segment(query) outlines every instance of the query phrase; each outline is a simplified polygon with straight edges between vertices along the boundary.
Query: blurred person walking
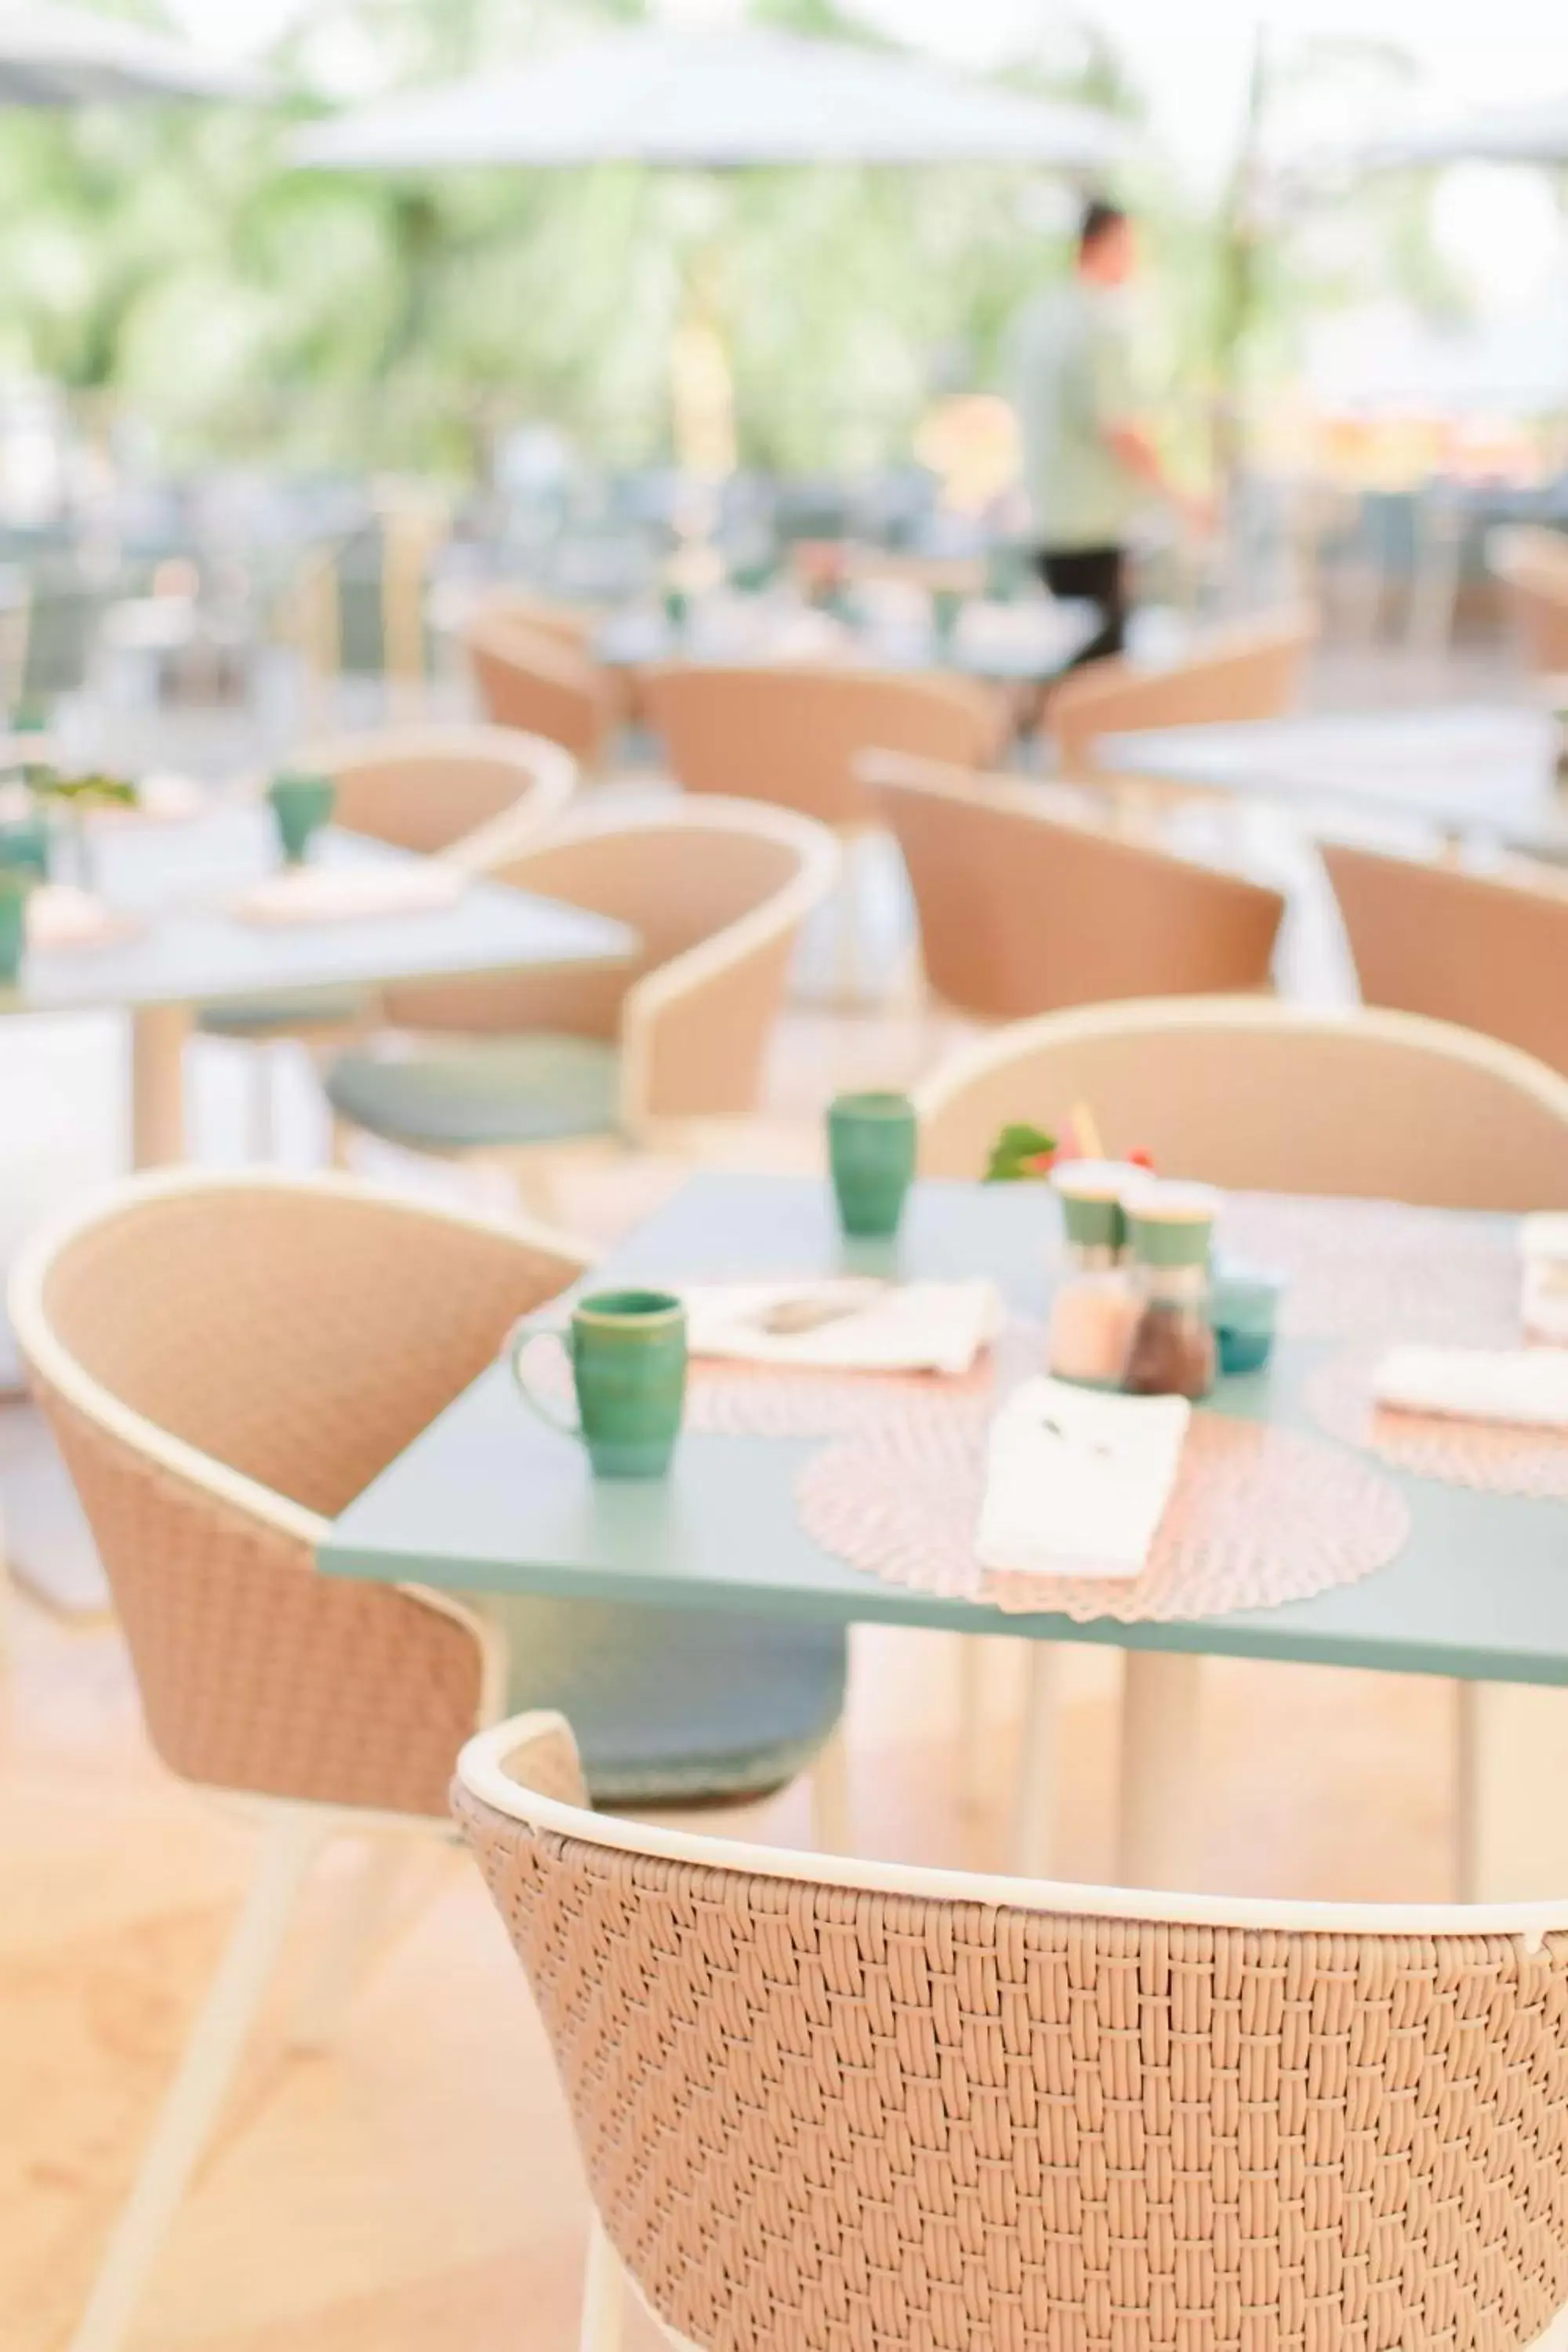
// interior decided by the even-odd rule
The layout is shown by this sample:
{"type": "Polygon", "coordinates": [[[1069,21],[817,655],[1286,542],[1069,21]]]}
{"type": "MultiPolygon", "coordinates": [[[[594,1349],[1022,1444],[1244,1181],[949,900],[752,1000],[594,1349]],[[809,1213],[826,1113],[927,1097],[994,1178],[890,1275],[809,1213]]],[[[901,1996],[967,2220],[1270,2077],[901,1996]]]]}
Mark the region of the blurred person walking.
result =
{"type": "Polygon", "coordinates": [[[1129,295],[1140,267],[1136,228],[1124,209],[1097,197],[1086,204],[1079,233],[1074,271],[1067,283],[1042,290],[1022,311],[1013,331],[1011,371],[1038,571],[1053,596],[1089,602],[1099,612],[1100,626],[1075,657],[1073,667],[1123,652],[1128,615],[1127,541],[1133,518],[1152,493],[1196,515],[1195,506],[1177,490],[1137,409],[1129,295]]]}

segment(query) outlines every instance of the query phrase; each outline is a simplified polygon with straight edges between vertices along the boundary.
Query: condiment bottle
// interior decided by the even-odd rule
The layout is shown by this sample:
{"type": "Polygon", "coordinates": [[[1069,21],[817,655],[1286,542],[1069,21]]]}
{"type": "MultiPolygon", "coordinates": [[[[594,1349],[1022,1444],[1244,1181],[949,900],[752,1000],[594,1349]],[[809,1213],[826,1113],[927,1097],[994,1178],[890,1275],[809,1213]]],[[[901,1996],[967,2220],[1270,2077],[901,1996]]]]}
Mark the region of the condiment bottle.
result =
{"type": "Polygon", "coordinates": [[[1147,1181],[1128,1195],[1126,1205],[1141,1307],[1122,1384],[1127,1392],[1147,1395],[1175,1394],[1196,1400],[1210,1392],[1216,1371],[1216,1349],[1209,1319],[1209,1251],[1219,1196],[1208,1186],[1147,1181]]]}
{"type": "Polygon", "coordinates": [[[1047,1362],[1053,1375],[1087,1386],[1120,1388],[1141,1306],[1123,1260],[1128,1228],[1122,1197],[1129,1185],[1145,1181],[1138,1171],[1118,1162],[1079,1160],[1060,1164],[1050,1179],[1061,1203],[1068,1250],[1068,1266],[1054,1296],[1047,1337],[1047,1362]]]}

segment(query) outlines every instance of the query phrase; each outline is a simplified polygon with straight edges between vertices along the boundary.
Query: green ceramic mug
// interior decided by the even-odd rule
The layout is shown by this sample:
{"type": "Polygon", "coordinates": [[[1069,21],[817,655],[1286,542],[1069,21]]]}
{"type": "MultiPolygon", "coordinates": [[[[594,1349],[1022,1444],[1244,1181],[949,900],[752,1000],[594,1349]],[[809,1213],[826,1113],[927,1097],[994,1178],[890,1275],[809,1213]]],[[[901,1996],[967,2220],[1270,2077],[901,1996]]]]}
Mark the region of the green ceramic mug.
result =
{"type": "Polygon", "coordinates": [[[32,866],[0,866],[0,985],[14,986],[19,977],[26,944],[26,913],[28,898],[40,877],[32,866]]]}
{"type": "Polygon", "coordinates": [[[530,1406],[553,1427],[584,1444],[595,1475],[605,1478],[655,1478],[667,1474],[681,1426],[687,1370],[687,1323],[681,1300],[665,1292],[626,1289],[591,1295],[577,1302],[565,1327],[529,1324],[511,1336],[507,1351],[520,1391],[530,1406]],[[530,1347],[547,1337],[563,1345],[572,1370],[578,1411],[576,1422],[561,1417],[530,1383],[523,1366],[530,1347]]]}
{"type": "Polygon", "coordinates": [[[852,1237],[888,1238],[897,1232],[916,1165],[917,1121],[913,1105],[906,1096],[889,1092],[842,1095],[831,1104],[827,1116],[830,1167],[843,1231],[852,1237]]]}
{"type": "Polygon", "coordinates": [[[267,793],[273,811],[284,859],[290,866],[304,862],[313,835],[331,819],[336,802],[337,785],[330,776],[287,772],[273,778],[267,793]]]}

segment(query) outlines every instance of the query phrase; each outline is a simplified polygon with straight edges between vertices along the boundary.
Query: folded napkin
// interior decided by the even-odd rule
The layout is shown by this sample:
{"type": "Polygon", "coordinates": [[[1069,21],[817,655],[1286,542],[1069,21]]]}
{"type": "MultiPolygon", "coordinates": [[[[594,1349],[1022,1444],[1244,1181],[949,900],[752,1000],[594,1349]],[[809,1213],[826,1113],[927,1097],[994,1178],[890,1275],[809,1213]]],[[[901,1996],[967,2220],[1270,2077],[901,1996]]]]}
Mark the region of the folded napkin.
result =
{"type": "Polygon", "coordinates": [[[1017,1388],[994,1420],[989,1437],[984,1496],[975,1540],[980,1566],[994,1573],[1129,1580],[1142,1573],[1174,1485],[1192,1410],[1180,1397],[1142,1398],[1096,1391],[1040,1377],[1017,1388]]]}
{"type": "Polygon", "coordinates": [[[306,866],[284,869],[254,885],[237,903],[236,911],[247,919],[264,923],[325,922],[429,911],[455,905],[468,879],[457,867],[431,861],[342,867],[306,866]]]}
{"type": "Polygon", "coordinates": [[[982,1347],[994,1336],[1002,1319],[999,1294],[990,1281],[888,1283],[868,1279],[827,1280],[689,1286],[681,1291],[687,1312],[689,1352],[694,1356],[805,1369],[888,1373],[931,1371],[958,1377],[970,1370],[982,1347]],[[791,1330],[768,1328],[782,1311],[811,1326],[791,1330]]]}
{"type": "Polygon", "coordinates": [[[1523,1261],[1521,1311],[1525,1332],[1536,1341],[1568,1347],[1568,1214],[1542,1213],[1522,1218],[1519,1233],[1523,1261]]]}
{"type": "Polygon", "coordinates": [[[125,928],[125,920],[93,894],[73,885],[50,883],[37,887],[28,897],[26,919],[26,940],[30,946],[47,949],[94,945],[113,938],[125,928]]]}
{"type": "Polygon", "coordinates": [[[1397,1409],[1471,1420],[1568,1430],[1568,1349],[1552,1347],[1499,1350],[1438,1346],[1401,1345],[1387,1351],[1373,1373],[1373,1389],[1377,1403],[1397,1409]]]}

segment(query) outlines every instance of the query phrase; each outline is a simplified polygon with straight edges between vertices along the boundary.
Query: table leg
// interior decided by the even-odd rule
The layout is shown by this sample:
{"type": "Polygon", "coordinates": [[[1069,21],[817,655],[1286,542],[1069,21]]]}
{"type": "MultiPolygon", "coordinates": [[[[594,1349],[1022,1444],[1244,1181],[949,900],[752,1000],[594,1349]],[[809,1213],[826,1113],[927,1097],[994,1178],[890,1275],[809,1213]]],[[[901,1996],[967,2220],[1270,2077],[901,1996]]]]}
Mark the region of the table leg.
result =
{"type": "Polygon", "coordinates": [[[1178,1653],[1129,1650],[1123,1655],[1120,1803],[1117,1834],[1117,1880],[1123,1885],[1153,1888],[1170,1884],[1173,1872],[1179,1875],[1189,1826],[1198,1716],[1200,1657],[1178,1653]]]}
{"type": "Polygon", "coordinates": [[[184,1070],[184,1048],[192,1028],[190,1008],[183,1005],[153,1005],[136,1008],[132,1014],[132,1163],[138,1170],[183,1161],[185,1155],[184,1070]]]}
{"type": "Polygon", "coordinates": [[[1009,1870],[1014,1875],[1041,1877],[1050,1875],[1057,1783],[1057,1724],[1060,1659],[1057,1644],[1038,1640],[1029,1643],[1028,1678],[1009,1847],[1009,1870]]]}
{"type": "Polygon", "coordinates": [[[1466,1682],[1455,1686],[1456,1813],[1455,1869],[1458,1900],[1489,1902],[1555,1899],[1568,1887],[1568,1824],[1556,1794],[1568,1783],[1568,1691],[1551,1687],[1466,1682]]]}

